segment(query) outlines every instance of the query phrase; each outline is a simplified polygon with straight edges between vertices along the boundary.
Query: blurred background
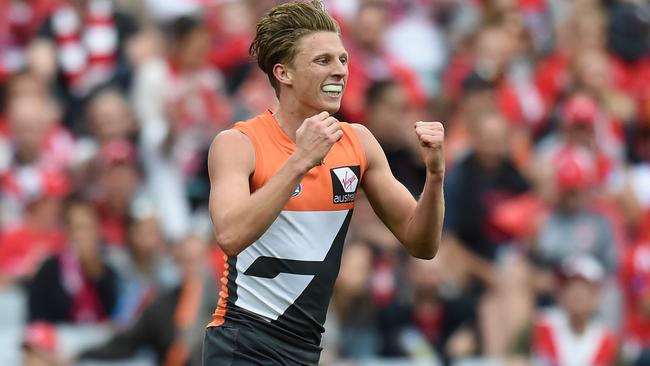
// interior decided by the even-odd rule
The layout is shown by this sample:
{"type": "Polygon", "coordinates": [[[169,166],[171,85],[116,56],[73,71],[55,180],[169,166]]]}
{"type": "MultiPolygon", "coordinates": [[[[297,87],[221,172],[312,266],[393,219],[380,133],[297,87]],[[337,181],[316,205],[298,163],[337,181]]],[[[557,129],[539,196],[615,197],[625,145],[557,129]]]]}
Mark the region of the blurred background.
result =
{"type": "MultiPolygon", "coordinates": [[[[650,365],[650,4],[641,0],[331,0],[323,3],[341,25],[344,43],[350,54],[350,75],[339,119],[366,124],[383,146],[394,174],[417,198],[426,177],[411,124],[418,119],[443,121],[446,128],[446,216],[442,247],[434,261],[413,260],[377,218],[360,194],[324,334],[322,365],[650,365]]],[[[266,76],[251,61],[247,52],[258,19],[279,0],[2,0],[0,8],[0,365],[199,365],[203,332],[215,306],[224,256],[213,242],[208,210],[207,148],[216,133],[277,104],[266,76]]]]}

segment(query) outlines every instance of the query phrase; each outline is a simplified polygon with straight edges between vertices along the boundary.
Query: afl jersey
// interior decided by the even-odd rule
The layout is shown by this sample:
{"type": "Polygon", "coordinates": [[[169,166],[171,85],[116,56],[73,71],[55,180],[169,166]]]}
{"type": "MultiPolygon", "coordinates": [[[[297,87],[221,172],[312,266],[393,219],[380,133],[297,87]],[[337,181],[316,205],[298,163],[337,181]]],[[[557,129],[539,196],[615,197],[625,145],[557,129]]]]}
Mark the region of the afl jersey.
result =
{"type": "MultiPolygon", "coordinates": [[[[340,123],[344,136],[333,146],[324,159],[324,164],[313,168],[306,174],[279,215],[262,236],[236,256],[227,257],[219,300],[210,326],[233,325],[244,326],[263,336],[282,337],[320,354],[320,341],[328,305],[339,269],[343,246],[354,205],[355,197],[366,167],[365,155],[353,127],[346,123],[340,123]]],[[[233,128],[245,134],[251,141],[255,151],[255,168],[250,180],[251,194],[273,177],[294,151],[295,144],[280,127],[271,112],[267,112],[252,119],[235,124],[233,128]]]]}

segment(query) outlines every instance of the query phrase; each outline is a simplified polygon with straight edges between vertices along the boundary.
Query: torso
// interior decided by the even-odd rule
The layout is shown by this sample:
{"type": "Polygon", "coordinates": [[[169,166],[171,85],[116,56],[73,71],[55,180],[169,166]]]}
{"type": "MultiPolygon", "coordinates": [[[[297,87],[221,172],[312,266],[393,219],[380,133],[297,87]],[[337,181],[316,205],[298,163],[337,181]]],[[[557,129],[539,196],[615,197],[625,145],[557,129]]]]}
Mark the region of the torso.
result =
{"type": "MultiPolygon", "coordinates": [[[[352,127],[346,123],[340,123],[344,134],[343,138],[333,146],[325,158],[323,165],[312,168],[304,177],[277,218],[262,236],[236,256],[228,257],[219,302],[210,326],[219,326],[223,324],[246,324],[271,334],[282,334],[318,348],[332,289],[338,273],[343,245],[354,206],[354,199],[366,166],[363,149],[352,127]]],[[[234,127],[249,138],[255,150],[255,169],[250,180],[252,194],[273,177],[294,151],[296,145],[282,130],[271,113],[267,112],[245,122],[237,123],[234,127]]]]}

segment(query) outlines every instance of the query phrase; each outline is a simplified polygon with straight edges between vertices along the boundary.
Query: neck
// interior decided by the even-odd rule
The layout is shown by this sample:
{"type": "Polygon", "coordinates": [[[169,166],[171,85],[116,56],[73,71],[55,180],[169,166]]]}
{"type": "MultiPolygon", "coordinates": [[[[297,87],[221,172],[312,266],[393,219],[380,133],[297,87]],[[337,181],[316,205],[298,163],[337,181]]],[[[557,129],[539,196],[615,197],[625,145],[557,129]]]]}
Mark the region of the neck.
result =
{"type": "Polygon", "coordinates": [[[296,98],[290,97],[285,97],[284,100],[290,102],[279,103],[278,109],[274,113],[276,119],[280,127],[292,141],[296,141],[296,131],[302,124],[305,119],[317,114],[321,112],[316,112],[307,110],[302,106],[300,104],[296,98]]]}
{"type": "Polygon", "coordinates": [[[585,319],[581,317],[575,317],[575,316],[570,318],[570,324],[573,331],[577,334],[582,334],[585,330],[587,326],[588,322],[588,319],[585,319]]]}
{"type": "Polygon", "coordinates": [[[20,149],[16,150],[14,159],[15,158],[16,162],[20,164],[21,165],[27,165],[36,162],[38,159],[38,150],[25,148],[26,149],[20,149]]]}

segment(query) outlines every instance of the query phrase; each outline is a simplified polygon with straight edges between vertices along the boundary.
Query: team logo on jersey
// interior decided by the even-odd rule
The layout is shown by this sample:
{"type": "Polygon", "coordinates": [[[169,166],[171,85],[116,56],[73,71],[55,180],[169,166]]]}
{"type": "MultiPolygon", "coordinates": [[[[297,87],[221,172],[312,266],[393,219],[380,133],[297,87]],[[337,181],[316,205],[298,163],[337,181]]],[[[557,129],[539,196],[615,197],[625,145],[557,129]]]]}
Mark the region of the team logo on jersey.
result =
{"type": "Polygon", "coordinates": [[[332,179],[333,191],[333,203],[338,204],[354,202],[355,196],[359,181],[360,171],[360,166],[348,166],[335,168],[330,170],[332,179]]]}
{"type": "Polygon", "coordinates": [[[295,197],[299,195],[302,191],[302,186],[300,182],[292,194],[292,197],[295,197]]]}

